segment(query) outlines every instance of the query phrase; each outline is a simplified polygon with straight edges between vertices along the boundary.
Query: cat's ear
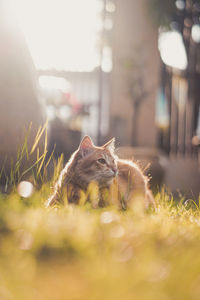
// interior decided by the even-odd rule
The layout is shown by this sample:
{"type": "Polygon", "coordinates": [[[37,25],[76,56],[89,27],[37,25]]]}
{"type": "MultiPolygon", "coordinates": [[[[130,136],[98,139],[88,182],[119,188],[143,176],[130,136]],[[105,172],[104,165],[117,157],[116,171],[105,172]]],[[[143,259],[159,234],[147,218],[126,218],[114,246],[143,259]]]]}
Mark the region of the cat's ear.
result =
{"type": "Polygon", "coordinates": [[[86,156],[90,154],[94,149],[95,146],[94,145],[91,138],[89,136],[85,136],[82,140],[79,147],[79,150],[82,156],[86,156]]]}
{"type": "Polygon", "coordinates": [[[112,152],[114,152],[115,148],[115,138],[113,138],[109,141],[104,145],[103,144],[103,148],[107,149],[112,152]]]}

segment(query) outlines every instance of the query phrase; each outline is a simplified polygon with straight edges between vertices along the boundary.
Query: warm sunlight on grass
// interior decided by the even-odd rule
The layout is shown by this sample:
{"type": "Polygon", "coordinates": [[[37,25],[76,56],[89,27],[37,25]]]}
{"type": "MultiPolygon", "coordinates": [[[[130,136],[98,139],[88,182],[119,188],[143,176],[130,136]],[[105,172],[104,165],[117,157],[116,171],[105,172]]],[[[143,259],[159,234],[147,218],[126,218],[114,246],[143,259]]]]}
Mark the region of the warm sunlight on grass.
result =
{"type": "MultiPolygon", "coordinates": [[[[200,259],[199,255],[200,243],[200,211],[199,204],[192,201],[182,199],[178,204],[164,190],[156,196],[156,210],[145,211],[139,206],[135,205],[133,210],[122,211],[113,206],[109,205],[105,208],[92,208],[90,203],[83,203],[78,206],[69,205],[59,208],[45,208],[44,203],[50,193],[51,183],[46,180],[47,172],[47,166],[45,162],[40,168],[44,156],[40,155],[31,170],[33,189],[26,185],[25,178],[13,176],[12,189],[9,194],[0,194],[0,299],[8,300],[47,299],[53,300],[70,299],[84,299],[88,300],[101,299],[199,299],[200,287],[200,259]],[[22,194],[24,187],[28,188],[29,193],[22,194]],[[19,189],[18,178],[24,182],[19,189]],[[36,186],[39,180],[41,185],[36,186]]],[[[62,158],[58,164],[54,163],[54,175],[51,181],[55,181],[62,166],[62,158]]],[[[38,131],[32,151],[37,151],[38,136],[45,133],[45,126],[38,131]]],[[[27,146],[22,147],[23,155],[30,156],[26,152],[27,146]]]]}
{"type": "Polygon", "coordinates": [[[1,244],[0,255],[1,282],[0,299],[88,299],[148,299],[198,299],[199,292],[199,275],[200,261],[199,257],[200,237],[200,213],[199,208],[188,207],[183,204],[176,206],[164,195],[157,195],[157,208],[155,212],[145,213],[131,211],[121,212],[112,207],[104,209],[91,209],[90,205],[82,206],[67,206],[58,210],[43,208],[42,202],[48,195],[47,189],[42,189],[27,199],[21,198],[16,192],[6,196],[1,195],[0,214],[0,222],[1,226],[0,235],[1,244]]]}

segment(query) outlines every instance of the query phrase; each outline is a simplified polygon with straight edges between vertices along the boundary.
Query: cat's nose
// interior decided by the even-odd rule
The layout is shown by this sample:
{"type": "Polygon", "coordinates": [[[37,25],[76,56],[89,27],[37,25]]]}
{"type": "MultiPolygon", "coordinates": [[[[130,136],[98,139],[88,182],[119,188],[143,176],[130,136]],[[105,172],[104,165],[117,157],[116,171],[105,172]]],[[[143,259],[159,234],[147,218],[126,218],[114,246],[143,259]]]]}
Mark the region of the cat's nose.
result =
{"type": "Polygon", "coordinates": [[[117,168],[113,167],[112,170],[114,173],[115,176],[117,173],[117,168]]]}

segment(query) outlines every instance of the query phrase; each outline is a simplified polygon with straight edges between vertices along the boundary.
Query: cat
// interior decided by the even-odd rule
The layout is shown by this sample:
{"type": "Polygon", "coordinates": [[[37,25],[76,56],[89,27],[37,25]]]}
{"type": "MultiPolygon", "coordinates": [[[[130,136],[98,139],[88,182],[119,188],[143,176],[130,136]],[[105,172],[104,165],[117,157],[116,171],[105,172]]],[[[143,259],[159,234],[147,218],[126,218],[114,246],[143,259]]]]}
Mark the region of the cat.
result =
{"type": "Polygon", "coordinates": [[[61,172],[57,182],[54,187],[52,196],[47,201],[46,205],[47,207],[64,202],[64,198],[67,197],[68,202],[78,204],[82,195],[88,195],[88,188],[92,182],[98,185],[98,201],[99,206],[105,206],[109,201],[117,203],[125,209],[133,199],[137,197],[143,201],[145,207],[151,205],[155,206],[154,198],[148,186],[148,179],[142,172],[136,163],[128,160],[119,159],[115,154],[115,138],[112,139],[104,145],[100,147],[95,146],[92,140],[89,136],[85,136],[82,140],[77,150],[72,155],[70,159],[61,172]]]}

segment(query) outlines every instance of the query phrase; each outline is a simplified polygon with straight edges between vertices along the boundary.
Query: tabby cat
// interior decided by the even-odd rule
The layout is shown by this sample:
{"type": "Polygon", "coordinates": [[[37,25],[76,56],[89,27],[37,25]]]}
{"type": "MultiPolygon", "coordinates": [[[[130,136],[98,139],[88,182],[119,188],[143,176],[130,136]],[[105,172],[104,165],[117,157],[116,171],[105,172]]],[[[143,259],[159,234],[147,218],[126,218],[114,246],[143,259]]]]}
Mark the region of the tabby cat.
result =
{"type": "Polygon", "coordinates": [[[78,149],[73,153],[69,161],[64,167],[54,188],[52,196],[48,200],[46,206],[52,206],[59,203],[63,203],[66,196],[68,202],[78,204],[82,196],[85,195],[87,201],[89,197],[88,188],[92,182],[98,185],[98,205],[103,206],[111,202],[117,202],[122,207],[127,207],[136,197],[143,201],[144,206],[148,208],[149,204],[154,205],[154,199],[150,190],[148,187],[148,181],[138,166],[133,161],[120,159],[114,154],[115,146],[115,139],[114,138],[101,147],[95,146],[89,136],[85,136],[81,142],[78,149]]]}

